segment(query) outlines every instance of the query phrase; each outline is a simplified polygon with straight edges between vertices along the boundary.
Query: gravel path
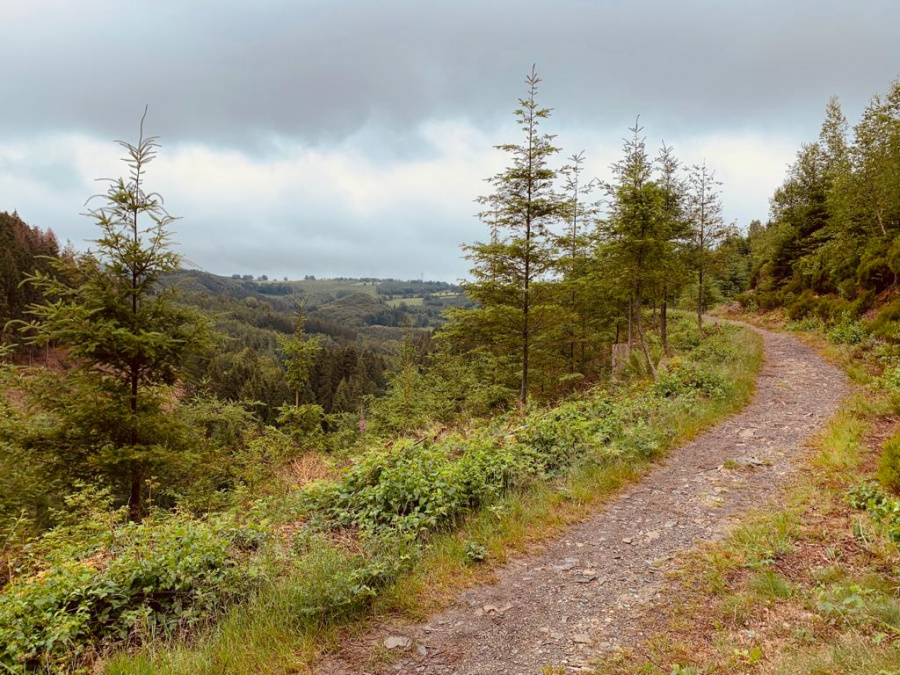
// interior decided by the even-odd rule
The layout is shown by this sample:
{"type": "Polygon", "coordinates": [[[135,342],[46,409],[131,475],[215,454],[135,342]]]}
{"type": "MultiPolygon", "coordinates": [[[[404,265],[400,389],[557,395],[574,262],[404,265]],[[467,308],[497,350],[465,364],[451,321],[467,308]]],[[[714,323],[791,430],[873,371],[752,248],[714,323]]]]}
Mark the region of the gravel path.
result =
{"type": "Polygon", "coordinates": [[[665,596],[666,574],[675,553],[723,536],[740,514],[772,498],[785,483],[803,444],[834,412],[849,389],[844,375],[792,336],[760,330],[764,342],[765,361],[752,402],[744,410],[675,451],[639,482],[608,503],[602,510],[532,556],[515,561],[498,572],[498,582],[462,593],[454,605],[423,624],[383,627],[323,663],[320,672],[336,675],[372,672],[424,673],[431,675],[537,675],[545,665],[564,666],[566,672],[591,672],[591,656],[641,636],[640,613],[654,600],[665,596]],[[379,643],[401,651],[395,662],[377,667],[359,665],[379,643]]]}

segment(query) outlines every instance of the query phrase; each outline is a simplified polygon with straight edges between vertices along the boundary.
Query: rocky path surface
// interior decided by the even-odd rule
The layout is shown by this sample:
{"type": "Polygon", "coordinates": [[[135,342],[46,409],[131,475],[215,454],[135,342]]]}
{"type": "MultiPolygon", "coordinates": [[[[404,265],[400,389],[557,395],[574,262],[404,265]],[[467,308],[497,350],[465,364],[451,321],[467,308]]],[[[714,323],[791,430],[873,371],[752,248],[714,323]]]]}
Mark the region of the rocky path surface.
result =
{"type": "Polygon", "coordinates": [[[765,361],[752,402],[742,411],[678,449],[639,482],[608,503],[603,509],[533,556],[517,560],[499,571],[497,582],[462,593],[455,604],[423,624],[383,627],[322,664],[320,672],[337,675],[373,672],[425,673],[431,675],[537,675],[543,666],[552,665],[570,672],[591,672],[591,657],[641,636],[641,612],[666,594],[666,572],[675,553],[723,536],[739,515],[770,500],[786,481],[799,456],[801,445],[834,413],[849,387],[842,373],[792,336],[760,330],[764,341],[765,361]],[[360,657],[379,644],[402,651],[394,662],[375,668],[360,657]]]}

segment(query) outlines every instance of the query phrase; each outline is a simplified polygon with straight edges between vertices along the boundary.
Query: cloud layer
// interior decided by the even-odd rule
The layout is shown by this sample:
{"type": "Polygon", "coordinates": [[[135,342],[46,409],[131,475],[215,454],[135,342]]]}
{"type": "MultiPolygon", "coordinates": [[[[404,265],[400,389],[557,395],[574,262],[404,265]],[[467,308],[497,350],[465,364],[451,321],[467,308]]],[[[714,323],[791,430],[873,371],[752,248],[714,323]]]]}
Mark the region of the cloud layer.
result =
{"type": "Polygon", "coordinates": [[[188,258],[210,271],[282,275],[322,274],[457,277],[466,271],[457,244],[483,236],[472,201],[504,159],[490,146],[517,139],[511,116],[524,72],[536,61],[545,80],[541,99],[556,111],[548,124],[567,154],[585,148],[594,174],[605,175],[627,127],[640,112],[651,147],[666,139],[688,163],[706,158],[723,179],[726,214],[742,223],[766,215],[767,199],[801,141],[814,138],[828,95],[840,94],[849,115],[856,115],[873,93],[884,90],[900,68],[900,43],[894,36],[900,8],[889,0],[868,0],[865,5],[820,1],[734,3],[598,0],[571,0],[553,5],[533,2],[336,2],[132,1],[0,0],[0,23],[7,27],[0,48],[0,78],[0,209],[17,208],[25,218],[77,241],[93,236],[88,221],[77,217],[85,198],[98,189],[92,179],[120,171],[112,138],[133,138],[144,103],[150,103],[149,130],[163,136],[164,148],[150,178],[181,220],[178,238],[188,258]]]}

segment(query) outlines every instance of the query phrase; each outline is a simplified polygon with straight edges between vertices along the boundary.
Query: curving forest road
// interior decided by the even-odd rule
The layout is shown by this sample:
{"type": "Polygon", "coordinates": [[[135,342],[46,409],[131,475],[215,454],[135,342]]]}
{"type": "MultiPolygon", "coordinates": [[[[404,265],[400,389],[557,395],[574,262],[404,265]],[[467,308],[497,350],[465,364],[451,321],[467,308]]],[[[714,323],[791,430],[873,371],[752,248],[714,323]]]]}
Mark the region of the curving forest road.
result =
{"type": "Polygon", "coordinates": [[[497,582],[465,591],[451,607],[422,624],[384,627],[322,663],[319,672],[338,675],[369,672],[357,664],[387,637],[408,648],[393,662],[370,672],[454,675],[536,675],[549,663],[570,672],[592,672],[589,663],[594,655],[641,636],[641,612],[666,594],[666,572],[675,553],[722,536],[741,514],[775,497],[796,467],[803,443],[833,414],[850,387],[844,375],[793,336],[753,328],[763,337],[765,360],[752,402],[743,410],[678,449],[585,522],[573,527],[533,556],[520,559],[499,570],[497,582]]]}

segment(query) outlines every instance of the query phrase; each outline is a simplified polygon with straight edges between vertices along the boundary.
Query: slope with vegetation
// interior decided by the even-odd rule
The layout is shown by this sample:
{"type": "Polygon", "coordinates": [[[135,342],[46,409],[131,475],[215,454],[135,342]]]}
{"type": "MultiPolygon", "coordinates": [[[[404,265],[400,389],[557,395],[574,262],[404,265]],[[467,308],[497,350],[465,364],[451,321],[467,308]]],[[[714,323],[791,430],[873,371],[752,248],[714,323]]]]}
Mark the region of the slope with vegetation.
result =
{"type": "Polygon", "coordinates": [[[900,631],[900,600],[896,580],[900,557],[900,494],[897,482],[900,439],[900,370],[897,341],[885,341],[871,333],[871,323],[843,322],[835,329],[823,330],[820,324],[787,321],[782,313],[770,313],[753,319],[797,334],[847,371],[857,389],[815,440],[802,465],[802,475],[779,502],[753,513],[721,543],[687,555],[663,604],[653,608],[641,630],[645,636],[605,659],[596,672],[703,675],[722,672],[795,674],[888,675],[900,671],[900,657],[896,637],[900,631]]]}

